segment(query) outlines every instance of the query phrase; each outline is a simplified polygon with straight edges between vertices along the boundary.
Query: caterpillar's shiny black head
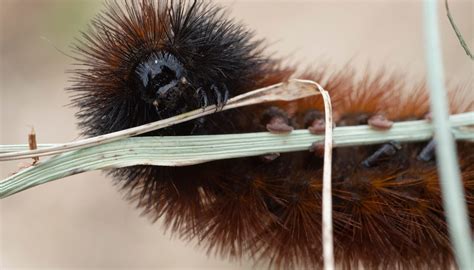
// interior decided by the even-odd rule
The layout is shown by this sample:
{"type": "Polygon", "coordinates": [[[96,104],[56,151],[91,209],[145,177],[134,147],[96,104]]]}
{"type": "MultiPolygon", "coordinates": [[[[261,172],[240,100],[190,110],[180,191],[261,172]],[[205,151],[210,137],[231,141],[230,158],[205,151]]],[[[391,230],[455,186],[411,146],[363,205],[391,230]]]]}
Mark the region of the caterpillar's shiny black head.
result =
{"type": "MultiPolygon", "coordinates": [[[[78,54],[79,68],[73,72],[73,85],[70,89],[75,95],[73,102],[79,109],[78,116],[83,133],[87,135],[100,135],[148,123],[212,104],[221,105],[229,98],[272,82],[268,80],[269,74],[275,74],[278,69],[276,63],[263,56],[261,42],[253,39],[253,34],[240,25],[226,18],[221,9],[205,1],[165,0],[123,0],[106,2],[106,9],[92,21],[91,27],[76,44],[75,49],[78,54]]],[[[185,135],[196,131],[194,124],[169,127],[166,131],[159,130],[158,134],[185,135]]]]}
{"type": "Polygon", "coordinates": [[[148,104],[153,105],[156,109],[158,113],[171,111],[174,112],[186,109],[186,101],[189,84],[185,76],[185,71],[183,66],[176,57],[166,52],[154,53],[142,60],[135,69],[132,84],[139,93],[142,100],[148,104]]]}

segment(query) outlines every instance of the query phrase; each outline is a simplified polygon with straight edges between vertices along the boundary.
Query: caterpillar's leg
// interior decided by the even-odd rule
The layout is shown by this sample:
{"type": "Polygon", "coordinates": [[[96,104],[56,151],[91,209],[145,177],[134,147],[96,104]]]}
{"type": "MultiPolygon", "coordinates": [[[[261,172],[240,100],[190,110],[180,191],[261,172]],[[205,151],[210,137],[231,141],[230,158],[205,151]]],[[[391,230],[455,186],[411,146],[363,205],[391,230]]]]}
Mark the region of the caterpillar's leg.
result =
{"type": "MultiPolygon", "coordinates": [[[[324,113],[320,111],[316,110],[311,110],[307,112],[306,113],[303,120],[304,122],[304,127],[308,129],[310,133],[317,135],[324,134],[325,130],[325,124],[324,113]]],[[[314,152],[316,156],[323,157],[324,155],[324,143],[322,142],[315,142],[310,146],[309,150],[310,152],[314,152]]]]}
{"type": "Polygon", "coordinates": [[[208,98],[206,93],[202,88],[198,88],[195,93],[195,97],[199,99],[199,104],[201,108],[205,109],[207,107],[208,103],[208,98]]]}
{"type": "Polygon", "coordinates": [[[280,157],[280,153],[271,153],[261,156],[262,161],[266,162],[270,162],[274,160],[275,160],[280,157]]]}
{"type": "Polygon", "coordinates": [[[423,161],[427,162],[433,160],[435,156],[435,153],[436,143],[434,139],[432,139],[422,150],[417,157],[417,159],[423,161]]]}
{"type": "Polygon", "coordinates": [[[224,106],[227,102],[229,99],[229,91],[227,87],[225,86],[227,85],[223,85],[222,87],[224,91],[224,93],[222,101],[222,106],[224,106]]]}
{"type": "Polygon", "coordinates": [[[368,168],[373,166],[382,158],[392,156],[396,154],[401,148],[400,142],[392,141],[391,142],[384,144],[374,153],[362,162],[363,165],[368,168]]]}
{"type": "MultiPolygon", "coordinates": [[[[261,121],[265,127],[267,131],[271,133],[278,134],[286,134],[292,132],[293,128],[290,124],[290,120],[286,112],[277,107],[273,106],[264,111],[261,121]]],[[[269,153],[261,157],[264,162],[270,162],[280,157],[280,153],[269,153]]]]}
{"type": "Polygon", "coordinates": [[[266,110],[263,114],[262,121],[265,125],[265,128],[270,132],[276,134],[284,134],[289,133],[294,130],[290,123],[288,116],[286,112],[274,106],[272,106],[266,110]]]}
{"type": "Polygon", "coordinates": [[[215,97],[216,112],[223,106],[222,103],[223,105],[222,99],[222,95],[219,89],[214,85],[213,86],[212,84],[211,89],[213,91],[214,99],[215,97]]]}
{"type": "Polygon", "coordinates": [[[324,157],[324,143],[322,142],[315,142],[310,146],[309,151],[314,153],[316,156],[320,157],[324,157]]]}
{"type": "Polygon", "coordinates": [[[321,112],[317,110],[309,110],[305,115],[303,121],[304,119],[304,126],[313,134],[323,134],[325,131],[325,124],[324,113],[321,112]]]}
{"type": "MultiPolygon", "coordinates": [[[[432,139],[421,151],[417,157],[418,160],[427,162],[433,160],[435,156],[435,153],[436,143],[434,139],[432,139]]],[[[424,119],[430,122],[432,121],[432,113],[430,112],[424,116],[424,119]]]]}
{"type": "Polygon", "coordinates": [[[380,114],[375,114],[368,119],[367,124],[371,127],[375,129],[386,130],[390,129],[393,125],[393,121],[392,121],[388,119],[384,116],[380,114]]]}
{"type": "Polygon", "coordinates": [[[213,93],[215,99],[216,111],[222,110],[222,109],[225,105],[227,102],[229,98],[229,92],[228,88],[224,85],[221,87],[222,89],[219,88],[215,85],[211,85],[211,87],[210,87],[213,93]]]}
{"type": "MultiPolygon", "coordinates": [[[[400,142],[392,141],[384,144],[382,146],[366,159],[362,162],[363,166],[369,168],[373,166],[383,158],[395,155],[401,148],[400,142]]],[[[367,119],[367,124],[371,127],[375,129],[382,130],[386,130],[390,129],[393,125],[393,121],[387,119],[384,115],[380,114],[375,114],[367,119]]]]}

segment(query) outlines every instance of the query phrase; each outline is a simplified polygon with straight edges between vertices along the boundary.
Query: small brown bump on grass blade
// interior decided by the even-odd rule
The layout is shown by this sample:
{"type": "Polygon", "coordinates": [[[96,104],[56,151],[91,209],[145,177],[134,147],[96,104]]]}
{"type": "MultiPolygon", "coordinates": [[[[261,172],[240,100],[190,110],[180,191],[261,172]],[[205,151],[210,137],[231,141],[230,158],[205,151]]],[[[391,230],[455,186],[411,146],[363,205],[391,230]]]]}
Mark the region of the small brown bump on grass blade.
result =
{"type": "MultiPolygon", "coordinates": [[[[35,127],[31,127],[31,130],[29,134],[28,135],[28,141],[29,149],[31,150],[35,150],[37,149],[37,145],[36,134],[34,128],[35,127]]],[[[30,165],[34,165],[39,161],[39,157],[35,156],[36,157],[32,157],[33,161],[34,162],[30,165]]]]}

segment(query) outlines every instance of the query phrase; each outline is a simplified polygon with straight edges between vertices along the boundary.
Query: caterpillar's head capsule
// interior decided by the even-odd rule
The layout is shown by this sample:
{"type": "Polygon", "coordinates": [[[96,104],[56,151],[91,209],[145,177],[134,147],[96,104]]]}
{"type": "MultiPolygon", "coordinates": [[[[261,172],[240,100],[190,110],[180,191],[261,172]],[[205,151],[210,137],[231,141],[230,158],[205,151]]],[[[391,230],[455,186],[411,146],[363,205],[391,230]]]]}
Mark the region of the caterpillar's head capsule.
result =
{"type": "MultiPolygon", "coordinates": [[[[164,119],[197,109],[215,105],[222,108],[228,99],[249,90],[281,81],[280,76],[265,76],[271,73],[283,74],[284,70],[279,71],[275,62],[262,55],[263,45],[262,41],[254,40],[252,33],[230,19],[226,19],[221,9],[205,1],[167,0],[124,0],[122,1],[107,1],[106,8],[93,22],[89,32],[85,32],[74,48],[78,54],[79,68],[74,70],[74,84],[70,89],[75,95],[74,104],[80,108],[78,115],[83,133],[89,135],[100,135],[164,119]]],[[[153,134],[188,135],[206,131],[195,128],[204,120],[198,120],[158,131],[153,134]]]]}
{"type": "Polygon", "coordinates": [[[177,109],[184,101],[184,89],[188,83],[184,75],[185,71],[184,68],[177,58],[171,54],[164,52],[154,53],[140,62],[135,70],[135,79],[137,90],[140,94],[142,100],[155,106],[158,111],[169,111],[177,109]]]}

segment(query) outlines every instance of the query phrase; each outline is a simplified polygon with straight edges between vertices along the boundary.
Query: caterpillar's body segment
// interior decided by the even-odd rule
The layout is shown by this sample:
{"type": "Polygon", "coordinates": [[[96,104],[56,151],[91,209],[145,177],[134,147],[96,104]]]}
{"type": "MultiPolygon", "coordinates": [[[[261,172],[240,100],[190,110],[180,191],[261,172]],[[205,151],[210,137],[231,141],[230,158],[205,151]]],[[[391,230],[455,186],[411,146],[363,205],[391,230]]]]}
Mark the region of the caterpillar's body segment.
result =
{"type": "MultiPolygon", "coordinates": [[[[125,2],[123,6],[113,3],[92,23],[92,29],[76,47],[83,68],[75,71],[74,102],[79,108],[80,125],[86,135],[99,135],[151,122],[210,104],[223,105],[226,100],[241,93],[286,80],[295,74],[295,69],[282,67],[279,61],[264,57],[261,41],[256,41],[248,30],[226,18],[218,7],[202,2],[142,0],[125,2]]],[[[245,255],[284,268],[303,266],[310,268],[322,266],[321,213],[322,157],[309,151],[219,161],[185,167],[138,166],[115,170],[111,173],[144,212],[154,219],[162,218],[173,231],[186,238],[199,238],[210,250],[222,255],[240,258],[245,255]]],[[[368,268],[391,267],[411,268],[426,267],[444,268],[453,263],[431,143],[401,144],[392,142],[384,145],[335,148],[333,164],[333,210],[336,263],[349,268],[361,265],[368,268]]],[[[429,111],[426,93],[423,86],[407,91],[397,79],[381,73],[356,80],[352,71],[344,70],[329,76],[319,73],[307,73],[306,78],[318,81],[327,80],[325,87],[332,96],[336,126],[373,123],[382,127],[388,125],[385,120],[398,121],[423,118],[429,111]]],[[[288,103],[278,102],[223,112],[147,134],[152,135],[177,135],[239,133],[259,131],[290,132],[294,128],[308,128],[315,133],[322,132],[322,101],[317,97],[288,103]]],[[[458,142],[458,150],[471,223],[474,211],[474,143],[458,142]]],[[[458,112],[474,110],[472,93],[458,91],[452,98],[452,107],[458,112]]]]}

